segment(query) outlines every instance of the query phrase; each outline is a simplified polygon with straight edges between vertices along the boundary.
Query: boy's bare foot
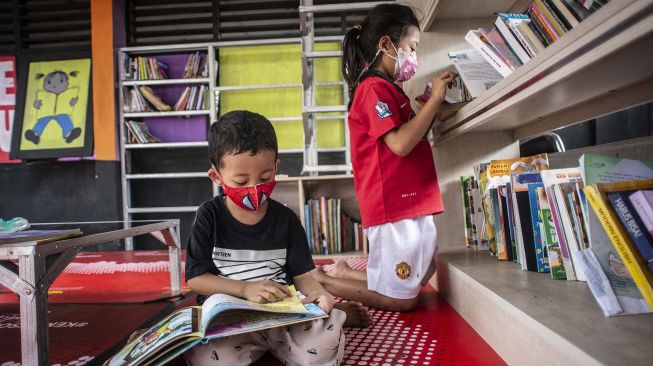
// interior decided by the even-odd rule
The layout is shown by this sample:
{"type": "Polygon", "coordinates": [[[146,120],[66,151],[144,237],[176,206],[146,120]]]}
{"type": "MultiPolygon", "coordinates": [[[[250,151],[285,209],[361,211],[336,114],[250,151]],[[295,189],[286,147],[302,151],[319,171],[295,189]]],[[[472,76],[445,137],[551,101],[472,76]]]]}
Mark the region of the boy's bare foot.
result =
{"type": "Polygon", "coordinates": [[[317,265],[311,272],[312,276],[321,284],[323,284],[329,276],[321,265],[317,265]]]}
{"type": "Polygon", "coordinates": [[[363,328],[368,326],[373,322],[367,310],[362,304],[358,302],[348,301],[334,304],[334,308],[338,309],[346,313],[346,319],[342,327],[358,327],[363,328]]]}

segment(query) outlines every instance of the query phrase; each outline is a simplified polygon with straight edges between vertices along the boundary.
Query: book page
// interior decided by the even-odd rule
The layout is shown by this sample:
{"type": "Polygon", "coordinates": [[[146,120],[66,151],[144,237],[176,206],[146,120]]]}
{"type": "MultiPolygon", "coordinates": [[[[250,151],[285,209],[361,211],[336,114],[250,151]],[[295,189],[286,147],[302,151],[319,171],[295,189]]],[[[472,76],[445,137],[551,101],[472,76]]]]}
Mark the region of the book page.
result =
{"type": "Polygon", "coordinates": [[[460,75],[472,98],[478,97],[493,86],[503,78],[482,56],[479,52],[473,49],[449,52],[449,57],[460,75]]]}

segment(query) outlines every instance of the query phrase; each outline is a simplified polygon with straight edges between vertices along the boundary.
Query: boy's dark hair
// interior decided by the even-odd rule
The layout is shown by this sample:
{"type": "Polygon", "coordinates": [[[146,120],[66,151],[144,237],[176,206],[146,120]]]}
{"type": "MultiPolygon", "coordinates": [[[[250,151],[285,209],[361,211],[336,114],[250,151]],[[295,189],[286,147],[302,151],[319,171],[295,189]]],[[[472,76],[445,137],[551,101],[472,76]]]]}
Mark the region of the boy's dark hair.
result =
{"type": "MultiPolygon", "coordinates": [[[[406,6],[397,4],[382,4],[374,7],[359,26],[354,27],[348,31],[344,37],[342,46],[343,54],[342,70],[344,78],[349,87],[350,104],[361,73],[367,62],[372,62],[377,51],[376,46],[380,38],[384,36],[389,36],[396,47],[400,40],[412,25],[419,29],[419,23],[412,9],[406,6]]],[[[382,57],[377,57],[369,66],[370,70],[382,57]]]]}
{"type": "Polygon", "coordinates": [[[209,129],[208,144],[209,153],[212,164],[217,168],[221,168],[221,161],[222,157],[228,154],[238,154],[250,151],[253,156],[259,151],[273,151],[275,154],[275,160],[278,153],[278,148],[276,135],[273,127],[270,121],[262,115],[253,112],[242,110],[235,110],[227,113],[220,117],[218,121],[212,124],[209,129]]]}

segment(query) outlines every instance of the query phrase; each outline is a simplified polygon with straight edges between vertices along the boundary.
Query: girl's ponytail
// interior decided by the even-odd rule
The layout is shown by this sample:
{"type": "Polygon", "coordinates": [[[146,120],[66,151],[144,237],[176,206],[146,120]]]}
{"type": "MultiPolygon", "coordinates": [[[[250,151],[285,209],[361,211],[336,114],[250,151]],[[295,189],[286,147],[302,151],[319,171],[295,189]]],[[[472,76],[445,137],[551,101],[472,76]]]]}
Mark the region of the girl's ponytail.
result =
{"type": "Polygon", "coordinates": [[[344,79],[348,85],[349,91],[349,96],[350,102],[353,97],[353,93],[359,78],[365,66],[366,61],[364,57],[361,43],[362,31],[363,33],[361,25],[356,25],[347,32],[344,36],[342,50],[343,54],[342,67],[342,71],[344,79]]]}

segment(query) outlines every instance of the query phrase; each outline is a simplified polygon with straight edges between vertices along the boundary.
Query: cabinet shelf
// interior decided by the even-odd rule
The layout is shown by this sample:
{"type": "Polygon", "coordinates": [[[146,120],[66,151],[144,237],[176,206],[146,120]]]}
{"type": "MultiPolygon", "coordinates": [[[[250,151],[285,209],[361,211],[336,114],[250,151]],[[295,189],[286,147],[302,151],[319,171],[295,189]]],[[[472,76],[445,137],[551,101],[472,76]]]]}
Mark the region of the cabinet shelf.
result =
{"type": "Polygon", "coordinates": [[[515,138],[519,139],[582,121],[653,100],[653,46],[653,3],[649,0],[634,1],[612,1],[557,41],[481,96],[438,125],[436,131],[435,144],[441,143],[465,132],[472,132],[510,130],[515,138]]]}
{"type": "Polygon", "coordinates": [[[139,118],[156,117],[179,116],[186,116],[207,115],[211,114],[209,110],[193,110],[191,111],[172,111],[164,112],[160,111],[154,112],[132,112],[123,114],[124,118],[139,118]]]}
{"type": "Polygon", "coordinates": [[[127,80],[121,81],[121,86],[151,85],[164,85],[187,84],[209,84],[209,78],[193,78],[191,79],[169,79],[147,80],[127,80]]]}

